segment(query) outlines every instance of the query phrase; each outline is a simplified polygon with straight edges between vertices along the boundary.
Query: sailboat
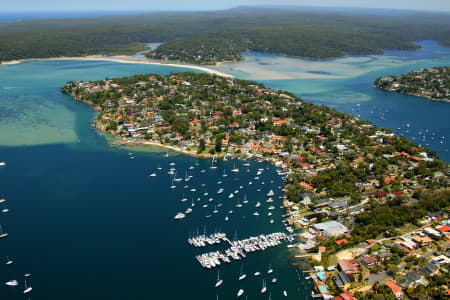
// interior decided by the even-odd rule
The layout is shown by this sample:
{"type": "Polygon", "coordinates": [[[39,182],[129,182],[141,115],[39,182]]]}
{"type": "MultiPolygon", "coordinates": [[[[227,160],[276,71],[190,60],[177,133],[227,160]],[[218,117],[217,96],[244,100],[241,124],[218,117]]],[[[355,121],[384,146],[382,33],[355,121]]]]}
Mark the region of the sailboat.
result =
{"type": "Polygon", "coordinates": [[[273,268],[272,270],[271,266],[270,264],[267,272],[269,274],[273,273],[273,268]]]}
{"type": "Polygon", "coordinates": [[[214,165],[215,159],[215,155],[212,160],[212,164],[210,168],[211,169],[217,169],[217,166],[214,165]]]}
{"type": "Polygon", "coordinates": [[[285,291],[284,289],[283,294],[286,298],[287,296],[288,295],[286,290],[285,291]]]}
{"type": "Polygon", "coordinates": [[[243,206],[239,201],[239,198],[238,198],[236,206],[237,207],[239,208],[243,206]]]}
{"type": "Polygon", "coordinates": [[[239,170],[238,167],[237,169],[234,162],[234,166],[232,170],[231,171],[236,173],[240,171],[239,170]]]}
{"type": "Polygon", "coordinates": [[[224,168],[224,172],[222,176],[225,177],[229,176],[228,175],[228,173],[227,175],[225,170],[224,168]]]}
{"type": "Polygon", "coordinates": [[[181,201],[184,202],[188,200],[185,196],[183,191],[183,199],[182,197],[181,201]]]}
{"type": "Polygon", "coordinates": [[[244,294],[244,290],[242,289],[240,289],[237,294],[237,297],[239,297],[243,295],[244,294]]]}
{"type": "Polygon", "coordinates": [[[247,196],[246,198],[246,194],[245,193],[243,203],[246,204],[248,203],[247,196]]]}
{"type": "Polygon", "coordinates": [[[27,287],[27,283],[25,278],[25,284],[24,282],[25,288],[23,292],[23,294],[26,294],[32,291],[32,287],[31,286],[27,287]]]}
{"type": "Polygon", "coordinates": [[[8,281],[4,284],[9,287],[14,287],[19,285],[19,284],[17,280],[11,280],[9,281],[8,281]]]}
{"type": "Polygon", "coordinates": [[[169,157],[169,154],[170,153],[166,152],[165,157],[169,157]]]}
{"type": "Polygon", "coordinates": [[[217,280],[217,281],[215,285],[216,288],[223,284],[223,280],[221,279],[220,278],[219,271],[218,269],[217,280]]]}
{"type": "Polygon", "coordinates": [[[245,279],[247,275],[243,273],[243,265],[241,265],[241,269],[240,273],[239,280],[241,280],[245,279]]]}
{"type": "Polygon", "coordinates": [[[213,212],[214,214],[218,213],[218,211],[215,205],[213,212]]]}
{"type": "Polygon", "coordinates": [[[6,265],[10,265],[13,264],[13,260],[9,259],[9,258],[7,255],[6,265]]]}
{"type": "Polygon", "coordinates": [[[3,233],[1,225],[0,226],[0,238],[4,238],[8,236],[8,233],[3,233]]]}
{"type": "Polygon", "coordinates": [[[170,189],[174,189],[177,187],[174,185],[174,181],[172,178],[172,183],[170,187],[170,189]]]}
{"type": "Polygon", "coordinates": [[[157,170],[160,170],[158,171],[162,170],[162,166],[161,168],[160,164],[158,164],[157,170]]]}
{"type": "Polygon", "coordinates": [[[263,286],[261,290],[261,294],[265,293],[267,290],[266,284],[264,278],[263,280],[263,286]]]}

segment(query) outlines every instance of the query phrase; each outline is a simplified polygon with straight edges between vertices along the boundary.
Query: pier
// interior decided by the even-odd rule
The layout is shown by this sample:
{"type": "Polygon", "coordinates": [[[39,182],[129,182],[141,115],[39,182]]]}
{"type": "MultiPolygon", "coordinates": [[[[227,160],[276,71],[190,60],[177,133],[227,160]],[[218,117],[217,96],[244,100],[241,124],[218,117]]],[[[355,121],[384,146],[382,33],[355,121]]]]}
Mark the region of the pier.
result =
{"type": "Polygon", "coordinates": [[[220,234],[220,238],[216,239],[222,240],[228,243],[231,247],[223,251],[214,251],[195,256],[197,260],[203,268],[211,269],[220,266],[222,262],[226,263],[230,263],[233,261],[237,261],[247,257],[246,253],[266,250],[268,248],[280,245],[282,241],[287,239],[286,233],[277,232],[266,235],[262,234],[256,237],[252,237],[242,240],[232,241],[227,238],[225,234],[220,234]]]}

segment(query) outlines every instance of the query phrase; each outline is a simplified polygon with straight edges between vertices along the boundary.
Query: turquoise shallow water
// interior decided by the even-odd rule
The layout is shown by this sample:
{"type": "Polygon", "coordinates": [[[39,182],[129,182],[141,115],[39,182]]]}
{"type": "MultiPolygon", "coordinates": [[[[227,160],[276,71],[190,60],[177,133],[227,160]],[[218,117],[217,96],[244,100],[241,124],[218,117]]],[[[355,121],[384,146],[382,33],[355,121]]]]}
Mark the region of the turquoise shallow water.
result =
{"type": "Polygon", "coordinates": [[[429,100],[408,95],[386,92],[372,87],[373,82],[377,77],[394,74],[402,74],[418,68],[450,65],[450,47],[441,47],[434,41],[417,42],[423,47],[416,51],[386,51],[385,55],[379,56],[349,56],[344,58],[322,61],[316,61],[283,57],[274,55],[250,53],[246,55],[247,61],[235,64],[226,64],[217,68],[221,71],[227,72],[241,78],[258,80],[273,88],[287,90],[296,94],[305,100],[329,106],[341,111],[359,115],[361,119],[368,120],[379,126],[393,129],[397,133],[405,136],[438,152],[443,159],[450,161],[449,145],[450,141],[450,103],[434,102],[429,100]],[[408,129],[405,124],[411,124],[408,129]]]}
{"type": "Polygon", "coordinates": [[[281,181],[272,165],[253,162],[250,168],[243,167],[241,161],[219,162],[216,170],[209,169],[210,162],[172,153],[167,159],[160,150],[146,151],[141,148],[125,149],[108,147],[105,137],[89,126],[96,113],[87,105],[76,102],[58,90],[67,80],[94,79],[152,72],[163,73],[188,70],[155,66],[101,62],[57,61],[39,61],[0,68],[0,161],[7,161],[7,166],[0,169],[0,192],[7,198],[6,206],[11,212],[0,215],[0,223],[9,234],[9,238],[0,241],[0,261],[6,261],[6,255],[16,261],[10,266],[0,263],[0,299],[28,299],[22,294],[22,289],[6,288],[3,283],[11,279],[19,279],[23,284],[23,274],[32,273],[29,283],[33,286],[31,299],[215,299],[218,293],[220,299],[233,299],[239,288],[245,289],[249,299],[261,299],[260,291],[263,279],[272,280],[268,275],[258,278],[250,275],[257,271],[264,272],[271,263],[278,283],[268,285],[274,299],[282,299],[282,290],[287,289],[290,298],[308,299],[310,294],[309,283],[300,278],[294,269],[288,265],[285,246],[250,255],[243,263],[249,278],[238,283],[241,262],[220,267],[224,284],[218,289],[214,288],[216,272],[203,270],[193,256],[211,249],[195,249],[187,244],[189,233],[195,230],[212,232],[219,228],[233,238],[236,232],[239,238],[282,230],[281,217],[282,211],[278,209],[273,212],[274,224],[270,224],[267,215],[266,194],[271,187],[276,192],[274,205],[278,207],[281,181]],[[188,174],[195,176],[189,183],[179,183],[177,189],[169,190],[170,178],[167,174],[169,162],[174,162],[181,177],[190,165],[200,164],[188,174]],[[174,222],[172,218],[177,212],[185,210],[199,196],[193,213],[183,222],[174,222]],[[238,188],[241,202],[245,192],[250,204],[240,209],[235,207],[236,201],[227,199],[228,194],[238,188]],[[261,178],[266,184],[247,185],[259,168],[265,168],[261,178]],[[204,217],[212,212],[220,198],[223,204],[218,213],[208,220],[204,217]],[[155,178],[149,178],[149,174],[156,171],[158,164],[165,169],[155,178]],[[257,201],[261,201],[260,217],[252,216],[257,201]],[[242,169],[239,174],[230,173],[234,163],[242,169]],[[196,188],[199,192],[193,193],[182,187],[186,184],[196,188]],[[236,210],[225,223],[225,212],[236,210]],[[215,193],[220,186],[226,191],[219,197],[215,193]],[[187,203],[180,202],[184,192],[189,199],[187,203]],[[129,160],[128,151],[134,152],[135,160],[129,160]],[[216,200],[208,202],[205,192],[216,200]],[[229,177],[222,177],[224,168],[228,171],[229,177]]]}
{"type": "MultiPolygon", "coordinates": [[[[6,198],[10,213],[0,215],[0,223],[10,236],[0,242],[0,262],[8,256],[16,261],[11,267],[0,263],[0,283],[13,279],[23,280],[23,273],[33,273],[29,283],[33,286],[32,299],[213,299],[233,299],[239,287],[245,289],[250,299],[261,299],[261,279],[249,275],[257,271],[264,272],[271,263],[279,282],[268,285],[274,299],[282,299],[281,290],[286,289],[290,299],[310,299],[310,283],[298,277],[297,272],[286,263],[287,249],[282,247],[251,255],[243,262],[249,278],[242,282],[237,281],[241,264],[237,262],[220,268],[224,283],[218,291],[214,287],[216,272],[202,270],[193,256],[206,250],[193,249],[186,243],[190,232],[205,227],[210,232],[219,227],[231,237],[237,232],[239,238],[281,230],[281,210],[274,210],[274,224],[268,224],[266,194],[270,187],[279,195],[280,181],[272,165],[252,163],[248,173],[240,161],[219,162],[217,170],[209,170],[209,160],[200,160],[173,153],[166,159],[160,151],[144,151],[140,148],[129,149],[109,148],[105,137],[88,126],[96,115],[88,106],[74,101],[59,92],[60,85],[70,80],[95,79],[153,72],[166,74],[187,69],[93,61],[38,61],[0,67],[0,161],[7,161],[7,166],[0,169],[0,191],[6,198]],[[195,177],[187,184],[199,191],[194,195],[184,189],[181,182],[175,190],[169,190],[168,163],[173,161],[182,176],[190,165],[199,164],[190,174],[195,177]],[[182,203],[183,190],[190,199],[200,197],[192,214],[183,222],[172,222],[175,213],[186,210],[190,202],[182,203]],[[241,185],[245,188],[238,195],[242,198],[245,191],[250,204],[242,209],[235,208],[236,201],[226,199],[228,194],[241,185]],[[217,200],[222,199],[223,208],[209,220],[204,217],[213,211],[213,202],[206,208],[201,208],[208,197],[201,196],[205,191],[217,200]],[[266,169],[260,179],[266,184],[248,185],[259,167],[266,169]],[[263,204],[258,217],[252,216],[257,200],[263,204]],[[160,165],[165,171],[154,178],[147,177],[160,165]],[[219,180],[223,181],[224,193],[219,198],[216,194],[219,180]],[[228,223],[224,221],[225,211],[236,210],[228,223]],[[229,171],[235,162],[241,171],[238,175],[229,171]],[[128,159],[128,151],[134,152],[135,160],[128,159]],[[222,177],[224,167],[230,175],[226,178],[222,177]]],[[[414,52],[393,51],[384,56],[363,56],[323,62],[317,62],[258,55],[241,64],[233,64],[234,71],[226,65],[221,68],[242,78],[261,78],[268,86],[289,90],[307,100],[332,106],[339,110],[354,113],[377,124],[395,129],[412,138],[419,138],[418,131],[428,129],[426,143],[449,161],[447,139],[441,144],[438,136],[450,137],[448,120],[450,104],[433,102],[415,97],[388,93],[372,88],[371,83],[377,76],[402,73],[418,67],[449,64],[450,50],[425,41],[422,50],[414,52]],[[245,63],[252,68],[256,65],[266,72],[244,73],[245,63]],[[283,68],[287,68],[288,79],[270,80],[283,73],[283,68]],[[406,133],[406,122],[411,125],[406,133]]],[[[19,289],[7,288],[1,284],[0,299],[26,299],[19,289]]]]}

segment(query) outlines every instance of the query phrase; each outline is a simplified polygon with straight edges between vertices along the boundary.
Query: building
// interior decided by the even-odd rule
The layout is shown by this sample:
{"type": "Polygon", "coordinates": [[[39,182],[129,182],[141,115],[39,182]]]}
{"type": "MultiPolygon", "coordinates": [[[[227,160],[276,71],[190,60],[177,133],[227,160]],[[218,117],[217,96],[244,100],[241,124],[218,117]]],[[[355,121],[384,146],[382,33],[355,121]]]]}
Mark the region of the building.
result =
{"type": "Polygon", "coordinates": [[[348,228],[344,225],[336,221],[332,220],[333,221],[328,221],[316,224],[313,225],[314,230],[316,230],[319,234],[324,235],[328,237],[335,237],[343,235],[347,233],[348,232],[348,228]]]}
{"type": "Polygon", "coordinates": [[[403,297],[403,293],[402,288],[393,281],[391,280],[387,280],[389,281],[386,281],[385,285],[389,287],[394,295],[395,295],[397,299],[401,299],[403,297]]]}
{"type": "Polygon", "coordinates": [[[342,258],[338,260],[338,263],[339,269],[349,275],[355,274],[359,274],[360,270],[359,264],[358,260],[354,259],[346,259],[342,258]]]}

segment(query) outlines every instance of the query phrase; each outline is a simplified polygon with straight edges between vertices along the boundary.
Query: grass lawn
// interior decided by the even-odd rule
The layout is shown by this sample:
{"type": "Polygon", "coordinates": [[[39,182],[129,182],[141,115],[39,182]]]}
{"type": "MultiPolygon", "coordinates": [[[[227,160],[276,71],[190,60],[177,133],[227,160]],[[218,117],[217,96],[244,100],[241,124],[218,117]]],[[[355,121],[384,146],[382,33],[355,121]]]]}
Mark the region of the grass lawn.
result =
{"type": "Polygon", "coordinates": [[[328,259],[328,266],[332,266],[337,264],[338,260],[336,255],[334,254],[333,254],[329,256],[328,259]]]}

